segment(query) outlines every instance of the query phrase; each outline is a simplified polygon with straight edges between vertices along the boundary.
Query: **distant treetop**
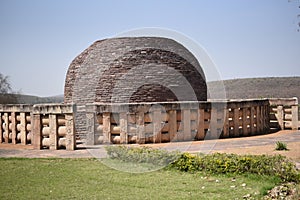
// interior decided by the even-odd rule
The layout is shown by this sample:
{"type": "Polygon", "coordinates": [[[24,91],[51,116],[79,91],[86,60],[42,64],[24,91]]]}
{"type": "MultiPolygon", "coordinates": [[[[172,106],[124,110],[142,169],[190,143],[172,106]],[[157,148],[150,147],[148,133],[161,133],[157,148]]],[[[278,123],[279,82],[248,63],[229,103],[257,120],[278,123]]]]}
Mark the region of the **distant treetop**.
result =
{"type": "Polygon", "coordinates": [[[9,77],[4,75],[1,72],[0,74],[0,94],[5,94],[10,93],[12,92],[11,85],[9,81],[9,77]]]}

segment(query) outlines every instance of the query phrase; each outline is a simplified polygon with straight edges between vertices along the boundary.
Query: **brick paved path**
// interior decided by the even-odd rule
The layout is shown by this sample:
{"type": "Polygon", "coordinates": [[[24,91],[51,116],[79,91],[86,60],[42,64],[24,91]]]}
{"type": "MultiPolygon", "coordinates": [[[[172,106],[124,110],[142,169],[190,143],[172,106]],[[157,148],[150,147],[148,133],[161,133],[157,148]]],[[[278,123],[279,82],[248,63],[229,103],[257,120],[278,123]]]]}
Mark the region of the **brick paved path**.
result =
{"type": "MultiPolygon", "coordinates": [[[[239,138],[227,139],[211,140],[188,142],[165,143],[159,144],[148,144],[144,146],[148,146],[167,149],[168,150],[177,150],[191,152],[199,152],[208,153],[214,151],[226,151],[226,149],[240,149],[259,146],[273,145],[275,146],[276,141],[281,141],[287,143],[300,142],[300,131],[280,131],[276,133],[258,136],[239,138]]],[[[57,150],[35,150],[30,146],[0,144],[0,157],[25,157],[36,158],[49,157],[72,158],[86,158],[93,157],[93,153],[101,151],[102,152],[104,151],[102,145],[96,146],[83,147],[83,145],[79,145],[79,149],[75,151],[57,150]]],[[[138,145],[131,145],[134,146],[140,146],[138,145]]]]}

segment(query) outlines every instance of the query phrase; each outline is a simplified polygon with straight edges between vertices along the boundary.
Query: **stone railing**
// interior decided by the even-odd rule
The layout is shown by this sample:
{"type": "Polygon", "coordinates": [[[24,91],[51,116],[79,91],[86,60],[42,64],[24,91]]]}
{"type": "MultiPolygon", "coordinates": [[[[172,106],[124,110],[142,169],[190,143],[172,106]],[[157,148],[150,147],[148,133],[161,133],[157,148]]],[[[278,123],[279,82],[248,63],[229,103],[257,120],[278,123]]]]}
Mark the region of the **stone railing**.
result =
{"type": "Polygon", "coordinates": [[[31,144],[32,144],[32,138],[33,140],[31,122],[32,118],[31,114],[33,109],[32,105],[0,105],[0,143],[8,143],[17,144],[19,143],[24,145],[31,144]]]}
{"type": "Polygon", "coordinates": [[[86,135],[86,143],[90,145],[108,143],[119,143],[123,144],[132,143],[136,143],[140,144],[197,140],[237,137],[249,136],[269,133],[271,129],[292,129],[296,130],[299,128],[298,103],[297,99],[271,99],[249,100],[213,101],[205,102],[172,102],[150,103],[107,104],[90,104],[86,105],[84,111],[76,112],[76,105],[62,104],[13,105],[0,105],[0,143],[19,145],[31,145],[36,149],[48,149],[52,150],[61,149],[74,150],[76,147],[75,130],[76,124],[86,120],[84,131],[86,135]],[[75,119],[79,113],[82,118],[75,119]]]}
{"type": "Polygon", "coordinates": [[[0,129],[0,143],[14,144],[31,145],[36,149],[40,149],[49,148],[50,150],[63,149],[72,150],[76,149],[75,132],[73,116],[74,110],[74,105],[54,104],[45,105],[41,104],[39,105],[0,105],[0,124],[2,125],[0,129]]]}
{"type": "Polygon", "coordinates": [[[208,102],[178,102],[156,103],[109,104],[92,104],[86,105],[87,133],[88,134],[87,141],[88,144],[116,143],[128,144],[126,143],[153,143],[197,140],[247,136],[261,134],[269,132],[269,100],[242,100],[244,101],[208,102]]]}
{"type": "Polygon", "coordinates": [[[271,98],[273,99],[269,99],[271,112],[270,113],[270,125],[271,129],[279,130],[290,129],[294,130],[298,130],[300,126],[299,117],[298,103],[298,99],[296,98],[271,98]]]}

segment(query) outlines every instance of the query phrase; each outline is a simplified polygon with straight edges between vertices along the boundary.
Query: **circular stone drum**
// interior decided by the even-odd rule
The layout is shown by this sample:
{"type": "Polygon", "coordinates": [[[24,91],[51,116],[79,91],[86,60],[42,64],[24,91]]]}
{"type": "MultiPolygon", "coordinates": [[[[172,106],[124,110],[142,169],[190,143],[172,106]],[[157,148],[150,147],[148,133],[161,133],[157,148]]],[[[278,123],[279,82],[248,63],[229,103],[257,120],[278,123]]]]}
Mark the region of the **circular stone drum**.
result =
{"type": "Polygon", "coordinates": [[[77,105],[77,112],[75,118],[76,134],[81,138],[85,138],[86,132],[86,124],[85,105],[93,103],[126,103],[149,102],[191,101],[207,101],[207,87],[205,75],[199,63],[192,53],[182,45],[172,39],[157,37],[126,37],[122,38],[115,38],[96,41],[73,60],[69,67],[65,82],[64,103],[73,103],[77,105]]]}
{"type": "Polygon", "coordinates": [[[99,102],[104,103],[153,102],[178,101],[207,101],[207,88],[205,76],[201,67],[196,58],[183,46],[172,39],[156,37],[127,37],[125,38],[115,38],[97,41],[94,43],[73,60],[69,67],[66,77],[65,83],[64,102],[69,103],[83,104],[99,102]]]}

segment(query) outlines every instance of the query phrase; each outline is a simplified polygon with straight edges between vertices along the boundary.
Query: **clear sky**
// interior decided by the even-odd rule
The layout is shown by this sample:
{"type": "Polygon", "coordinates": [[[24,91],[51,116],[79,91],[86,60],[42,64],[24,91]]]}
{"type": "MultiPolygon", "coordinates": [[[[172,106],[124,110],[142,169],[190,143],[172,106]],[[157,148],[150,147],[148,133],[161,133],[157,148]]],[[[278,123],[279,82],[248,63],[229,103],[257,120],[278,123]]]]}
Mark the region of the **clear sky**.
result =
{"type": "Polygon", "coordinates": [[[96,40],[103,39],[131,29],[147,27],[157,27],[175,30],[191,38],[206,49],[208,53],[215,63],[220,73],[222,79],[253,77],[288,76],[300,76],[300,34],[297,30],[300,18],[296,15],[300,14],[299,1],[295,0],[256,0],[165,0],[93,0],[0,0],[0,73],[9,76],[14,90],[22,90],[22,93],[43,96],[49,96],[63,94],[64,80],[69,65],[76,56],[96,40]]]}

